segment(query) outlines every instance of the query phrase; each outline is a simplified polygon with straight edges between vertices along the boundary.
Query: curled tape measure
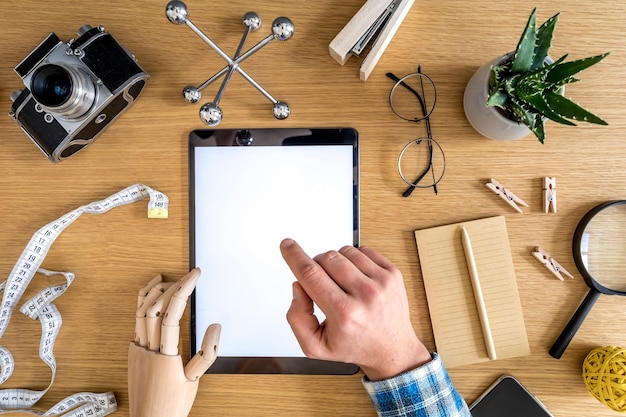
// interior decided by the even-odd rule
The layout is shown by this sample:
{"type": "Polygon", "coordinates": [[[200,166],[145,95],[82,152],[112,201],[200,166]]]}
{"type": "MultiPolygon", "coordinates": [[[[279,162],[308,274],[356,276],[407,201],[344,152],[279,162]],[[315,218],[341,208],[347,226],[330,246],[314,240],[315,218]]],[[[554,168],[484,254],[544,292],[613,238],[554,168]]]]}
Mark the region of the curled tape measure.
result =
{"type": "MultiPolygon", "coordinates": [[[[47,224],[35,233],[19,258],[7,280],[0,284],[0,290],[3,294],[2,303],[0,307],[0,339],[6,330],[12,313],[33,277],[38,272],[47,276],[60,275],[65,277],[66,283],[45,288],[23,304],[19,311],[32,319],[41,321],[42,331],[39,350],[40,359],[50,367],[52,374],[50,383],[46,389],[39,391],[24,389],[0,389],[0,414],[19,412],[42,416],[87,417],[98,417],[110,414],[117,410],[117,404],[114,394],[110,392],[100,394],[90,393],[78,393],[64,399],[44,413],[31,409],[50,388],[54,381],[56,370],[56,363],[53,351],[54,345],[62,323],[61,316],[53,301],[65,292],[74,279],[74,274],[70,272],[60,272],[45,270],[40,267],[51,245],[64,229],[70,225],[84,213],[93,214],[102,214],[115,207],[136,202],[149,196],[148,218],[168,218],[168,199],[166,195],[141,184],[135,184],[105,199],[82,206],[47,224]]],[[[15,364],[11,351],[0,345],[0,384],[4,383],[12,375],[15,364]]]]}

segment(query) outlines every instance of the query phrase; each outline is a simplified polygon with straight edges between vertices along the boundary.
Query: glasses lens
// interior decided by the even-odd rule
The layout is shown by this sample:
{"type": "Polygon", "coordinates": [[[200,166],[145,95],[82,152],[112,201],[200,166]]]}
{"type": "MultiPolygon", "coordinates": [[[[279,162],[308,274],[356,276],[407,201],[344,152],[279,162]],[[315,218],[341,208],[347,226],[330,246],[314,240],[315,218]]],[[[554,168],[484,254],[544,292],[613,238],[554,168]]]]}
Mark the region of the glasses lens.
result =
{"type": "Polygon", "coordinates": [[[402,150],[398,158],[398,170],[401,177],[408,185],[419,188],[426,188],[431,187],[439,182],[443,177],[445,170],[445,157],[442,149],[438,143],[433,139],[425,138],[420,138],[409,142],[402,150]]]}
{"type": "Polygon", "coordinates": [[[424,74],[418,73],[414,73],[401,78],[392,88],[390,95],[390,105],[394,113],[405,120],[414,121],[420,121],[431,115],[434,108],[436,100],[436,91],[435,86],[431,79],[424,74]]]}

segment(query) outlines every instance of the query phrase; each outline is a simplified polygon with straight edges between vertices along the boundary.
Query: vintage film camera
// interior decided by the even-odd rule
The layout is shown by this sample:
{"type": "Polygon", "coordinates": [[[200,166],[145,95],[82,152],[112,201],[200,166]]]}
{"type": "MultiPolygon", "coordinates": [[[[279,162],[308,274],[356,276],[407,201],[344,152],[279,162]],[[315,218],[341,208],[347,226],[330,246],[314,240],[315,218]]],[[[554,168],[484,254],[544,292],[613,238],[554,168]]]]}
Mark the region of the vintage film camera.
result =
{"type": "Polygon", "coordinates": [[[101,27],[93,28],[87,24],[78,30],[79,37],[64,43],[53,32],[19,64],[13,69],[22,79],[26,88],[11,94],[12,108],[9,114],[48,158],[53,163],[59,162],[87,146],[114,120],[138,98],[149,76],[139,65],[134,56],[101,27]]]}

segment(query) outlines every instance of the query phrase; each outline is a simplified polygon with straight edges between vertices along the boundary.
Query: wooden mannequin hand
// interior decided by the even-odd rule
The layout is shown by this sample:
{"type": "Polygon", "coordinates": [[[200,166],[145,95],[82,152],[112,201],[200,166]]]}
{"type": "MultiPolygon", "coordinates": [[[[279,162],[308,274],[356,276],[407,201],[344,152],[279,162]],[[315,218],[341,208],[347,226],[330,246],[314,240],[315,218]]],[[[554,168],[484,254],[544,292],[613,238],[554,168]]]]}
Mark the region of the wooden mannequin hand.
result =
{"type": "Polygon", "coordinates": [[[128,373],[130,417],[187,417],[193,405],[198,387],[200,378],[216,359],[221,327],[217,324],[213,324],[206,330],[201,349],[184,367],[181,357],[178,353],[179,331],[179,321],[185,309],[188,297],[193,290],[200,275],[200,270],[196,268],[179,281],[172,283],[163,283],[160,275],[151,280],[139,293],[134,342],[130,342],[128,360],[128,373]]]}

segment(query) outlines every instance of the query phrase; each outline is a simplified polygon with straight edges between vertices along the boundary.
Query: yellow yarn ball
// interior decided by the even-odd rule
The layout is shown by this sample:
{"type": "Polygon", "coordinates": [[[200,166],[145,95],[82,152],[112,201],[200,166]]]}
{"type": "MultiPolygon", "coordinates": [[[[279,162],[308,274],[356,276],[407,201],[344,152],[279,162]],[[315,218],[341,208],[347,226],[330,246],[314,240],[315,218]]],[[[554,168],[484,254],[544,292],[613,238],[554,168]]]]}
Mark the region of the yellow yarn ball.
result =
{"type": "Polygon", "coordinates": [[[615,411],[622,412],[626,412],[626,349],[613,346],[608,346],[603,348],[597,348],[591,351],[584,360],[582,374],[586,387],[591,394],[603,404],[615,411]]]}

